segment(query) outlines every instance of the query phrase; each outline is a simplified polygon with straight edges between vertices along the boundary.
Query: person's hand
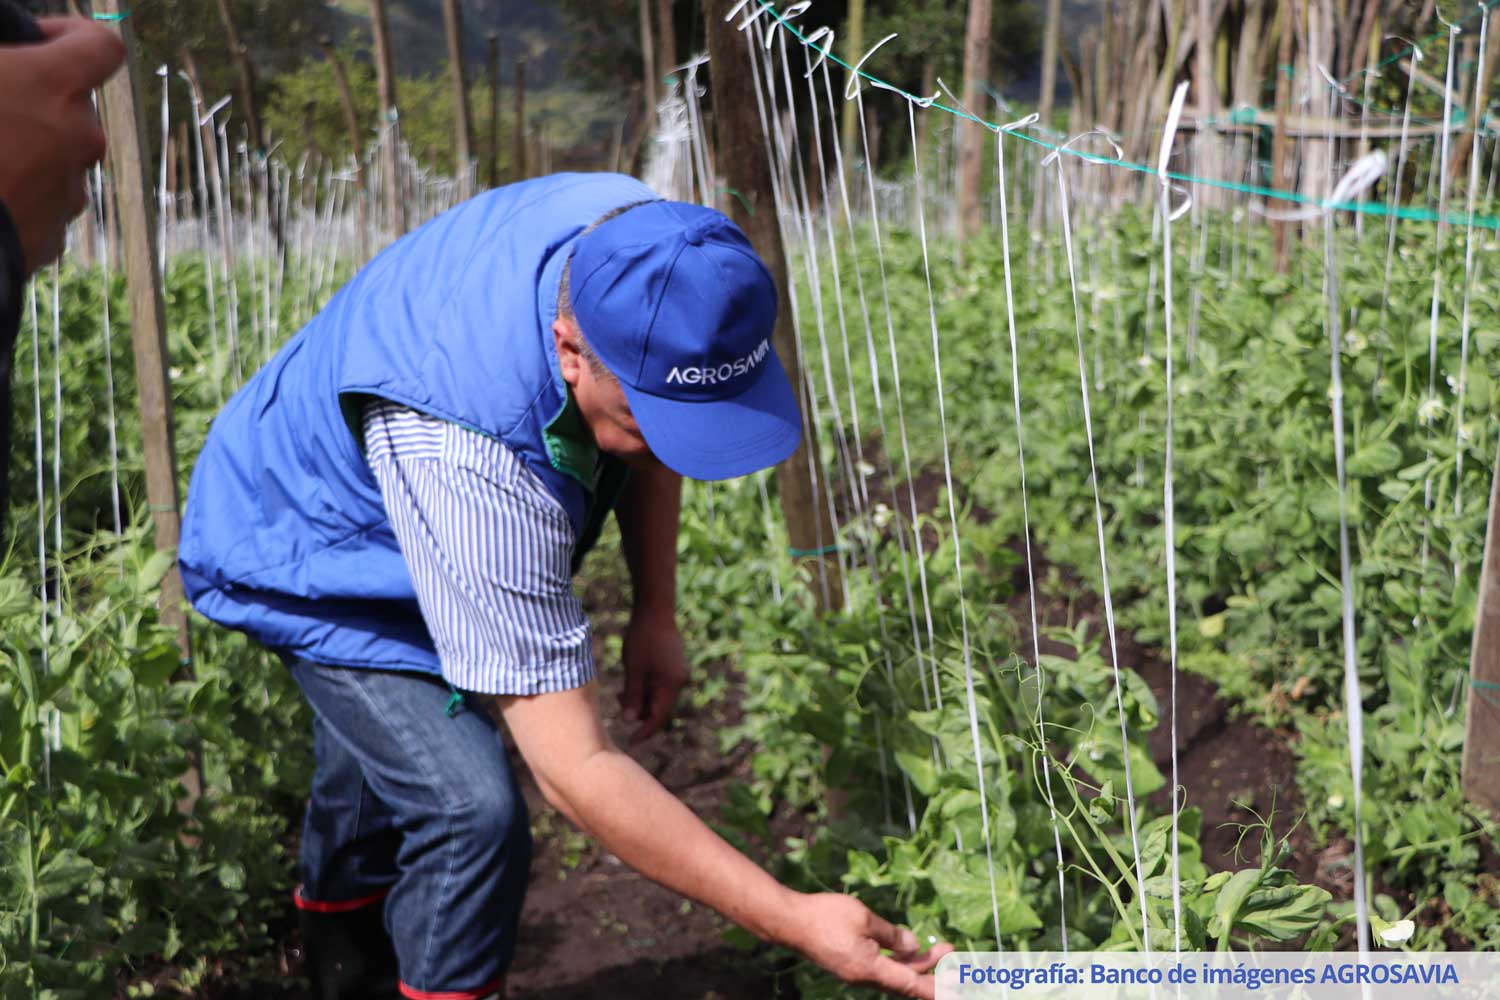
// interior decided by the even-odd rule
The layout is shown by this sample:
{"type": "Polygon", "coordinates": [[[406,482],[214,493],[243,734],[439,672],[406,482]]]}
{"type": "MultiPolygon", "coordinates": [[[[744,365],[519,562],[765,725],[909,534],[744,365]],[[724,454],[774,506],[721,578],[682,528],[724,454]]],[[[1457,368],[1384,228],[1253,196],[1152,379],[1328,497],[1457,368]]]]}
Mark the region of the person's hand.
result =
{"type": "Polygon", "coordinates": [[[639,743],[661,729],[670,719],[680,693],[688,678],[688,669],[681,636],[671,618],[633,616],[624,634],[622,657],[625,674],[625,685],[620,707],[628,720],[642,722],[630,738],[633,745],[639,743]]]}
{"type": "Polygon", "coordinates": [[[105,154],[105,139],[89,95],[122,65],[126,50],[117,34],[105,26],[80,18],[50,18],[37,21],[47,39],[40,43],[0,47],[0,198],[16,226],[28,276],[62,253],[67,223],[87,206],[86,171],[105,154]]]}
{"type": "Polygon", "coordinates": [[[954,949],[949,944],[938,944],[924,950],[913,932],[890,924],[851,896],[832,893],[799,896],[791,915],[791,929],[783,943],[795,949],[821,967],[852,984],[874,986],[893,994],[932,1000],[936,994],[932,970],[943,956],[954,949]]]}

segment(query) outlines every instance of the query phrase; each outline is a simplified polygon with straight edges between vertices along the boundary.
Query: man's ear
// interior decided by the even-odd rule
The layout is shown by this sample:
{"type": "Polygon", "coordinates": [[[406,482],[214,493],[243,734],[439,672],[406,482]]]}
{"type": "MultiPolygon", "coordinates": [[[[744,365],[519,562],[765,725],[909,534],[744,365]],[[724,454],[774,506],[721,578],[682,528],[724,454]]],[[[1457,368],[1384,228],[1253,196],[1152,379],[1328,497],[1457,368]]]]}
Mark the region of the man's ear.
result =
{"type": "Polygon", "coordinates": [[[576,328],[559,315],[554,321],[552,325],[560,371],[565,382],[570,386],[576,388],[585,364],[576,328]]]}

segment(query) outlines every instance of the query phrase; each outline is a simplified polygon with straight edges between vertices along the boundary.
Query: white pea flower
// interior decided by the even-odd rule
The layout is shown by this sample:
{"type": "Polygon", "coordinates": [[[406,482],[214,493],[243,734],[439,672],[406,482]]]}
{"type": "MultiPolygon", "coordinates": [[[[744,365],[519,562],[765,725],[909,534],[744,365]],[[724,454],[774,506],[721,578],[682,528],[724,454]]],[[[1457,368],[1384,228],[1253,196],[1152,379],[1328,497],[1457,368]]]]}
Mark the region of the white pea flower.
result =
{"type": "Polygon", "coordinates": [[[1450,390],[1457,391],[1458,385],[1456,378],[1450,374],[1445,376],[1445,381],[1450,390]]]}
{"type": "Polygon", "coordinates": [[[1419,420],[1424,424],[1431,423],[1445,411],[1445,407],[1441,400],[1430,396],[1419,405],[1417,413],[1419,420]]]}
{"type": "Polygon", "coordinates": [[[173,380],[180,379],[183,373],[181,368],[176,366],[170,366],[168,372],[169,378],[173,380]]]}
{"type": "Polygon", "coordinates": [[[1335,794],[1330,796],[1327,803],[1330,809],[1335,810],[1341,809],[1345,803],[1344,796],[1335,794]]]}
{"type": "Polygon", "coordinates": [[[1368,340],[1366,336],[1357,330],[1350,330],[1345,334],[1344,343],[1344,347],[1346,352],[1352,355],[1360,353],[1368,344],[1368,340]]]}
{"type": "Polygon", "coordinates": [[[1473,440],[1475,432],[1475,425],[1472,423],[1465,423],[1459,427],[1458,437],[1461,442],[1468,442],[1473,440]]]}
{"type": "Polygon", "coordinates": [[[1137,360],[1137,364],[1140,368],[1145,369],[1150,368],[1153,362],[1153,360],[1149,353],[1143,353],[1137,360]]]}
{"type": "Polygon", "coordinates": [[[891,510],[885,503],[876,503],[873,513],[873,522],[877,528],[884,528],[891,522],[893,515],[891,510]]]}
{"type": "Polygon", "coordinates": [[[1396,922],[1379,930],[1379,936],[1383,943],[1390,945],[1403,944],[1411,938],[1415,929],[1413,920],[1405,919],[1396,922]]]}
{"type": "Polygon", "coordinates": [[[867,461],[862,460],[857,463],[857,468],[861,476],[866,478],[876,473],[875,467],[867,461]]]}

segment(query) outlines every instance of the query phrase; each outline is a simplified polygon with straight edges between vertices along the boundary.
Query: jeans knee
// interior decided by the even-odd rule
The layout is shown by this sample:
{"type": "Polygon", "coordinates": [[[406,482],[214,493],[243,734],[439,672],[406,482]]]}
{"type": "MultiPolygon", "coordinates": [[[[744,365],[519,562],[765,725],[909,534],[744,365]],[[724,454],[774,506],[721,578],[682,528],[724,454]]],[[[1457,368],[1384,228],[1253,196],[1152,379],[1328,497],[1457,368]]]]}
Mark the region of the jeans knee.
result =
{"type": "Polygon", "coordinates": [[[523,869],[529,864],[532,845],[528,809],[518,788],[491,785],[487,787],[470,790],[449,817],[450,829],[466,855],[477,858],[503,860],[508,867],[514,865],[523,869]]]}

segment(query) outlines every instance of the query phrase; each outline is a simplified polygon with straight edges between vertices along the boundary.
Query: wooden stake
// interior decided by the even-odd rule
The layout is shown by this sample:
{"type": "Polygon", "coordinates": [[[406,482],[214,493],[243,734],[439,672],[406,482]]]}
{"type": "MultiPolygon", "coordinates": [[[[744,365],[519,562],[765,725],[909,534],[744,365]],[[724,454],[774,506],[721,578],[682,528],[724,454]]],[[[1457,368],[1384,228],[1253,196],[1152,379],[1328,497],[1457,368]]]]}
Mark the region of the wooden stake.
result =
{"type": "Polygon", "coordinates": [[[404,235],[406,228],[405,206],[401,194],[400,161],[397,138],[394,129],[398,120],[397,87],[385,0],[370,0],[371,19],[374,37],[376,66],[381,118],[381,154],[387,224],[396,238],[404,235]]]}
{"type": "MultiPolygon", "coordinates": [[[[144,444],[147,496],[153,516],[156,548],[161,551],[175,551],[180,537],[180,511],[171,396],[169,384],[165,310],[156,253],[151,184],[146,168],[148,146],[137,104],[141,88],[131,22],[116,20],[127,51],[125,68],[106,84],[103,95],[105,126],[125,249],[125,267],[130,306],[138,398],[144,444]]],[[[161,582],[160,622],[176,629],[179,650],[185,664],[191,661],[191,642],[181,578],[175,564],[161,582]]],[[[201,771],[194,752],[189,772],[182,779],[187,792],[178,809],[189,816],[202,791],[201,771]]],[[[101,13],[119,15],[119,0],[99,0],[101,13]]],[[[184,672],[191,676],[191,666],[184,666],[184,672]]]]}
{"type": "Polygon", "coordinates": [[[658,79],[663,80],[671,74],[678,61],[673,12],[673,0],[656,0],[656,15],[657,37],[656,52],[659,65],[658,79]]]}
{"type": "Polygon", "coordinates": [[[487,37],[487,78],[490,91],[490,124],[486,159],[487,165],[487,182],[489,187],[494,188],[499,186],[499,156],[501,117],[498,34],[491,31],[487,37]]]}
{"type": "MultiPolygon", "coordinates": [[[[864,24],[865,0],[849,0],[845,44],[846,62],[854,66],[864,54],[864,24]]],[[[850,100],[843,102],[841,113],[840,139],[844,164],[854,164],[858,158],[856,154],[858,120],[856,116],[858,102],[850,100]]],[[[845,77],[854,77],[851,72],[845,77]]]]}
{"type": "Polygon", "coordinates": [[[455,114],[455,177],[458,183],[460,200],[473,195],[475,168],[471,160],[472,133],[462,41],[463,36],[462,13],[458,0],[443,0],[443,11],[450,65],[450,75],[454,90],[455,114]]]}
{"type": "MultiPolygon", "coordinates": [[[[1276,121],[1272,150],[1272,174],[1268,186],[1279,189],[1284,183],[1284,174],[1287,151],[1287,136],[1286,123],[1291,101],[1291,78],[1289,74],[1291,63],[1294,26],[1297,17],[1295,0],[1282,0],[1279,19],[1280,31],[1276,72],[1276,121]]],[[[1272,220],[1276,273],[1285,274],[1289,268],[1288,237],[1288,223],[1283,220],[1272,220]]]]}
{"type": "Polygon", "coordinates": [[[1465,798],[1500,817],[1500,451],[1497,451],[1489,502],[1489,513],[1468,676],[1470,689],[1466,714],[1466,733],[1462,763],[1462,787],[1465,798]]]}
{"type": "MultiPolygon", "coordinates": [[[[964,119],[957,124],[957,137],[959,142],[958,197],[959,224],[956,235],[959,245],[981,229],[984,217],[980,201],[983,153],[989,146],[987,128],[964,119]]],[[[970,112],[981,116],[987,102],[984,88],[989,76],[989,48],[992,19],[991,0],[969,0],[964,61],[964,105],[970,112]]]]}
{"type": "Polygon", "coordinates": [[[658,77],[654,46],[650,0],[639,0],[639,27],[641,39],[643,66],[643,96],[648,132],[655,120],[657,100],[657,85],[658,77]]]}
{"type": "MultiPolygon", "coordinates": [[[[778,313],[772,344],[798,396],[803,422],[802,445],[776,469],[778,491],[792,548],[812,552],[835,541],[831,517],[809,470],[821,469],[816,434],[809,417],[811,411],[792,319],[787,266],[754,91],[757,83],[744,38],[724,17],[730,6],[729,0],[711,0],[705,4],[712,75],[712,97],[716,115],[719,162],[724,167],[726,185],[743,196],[728,201],[729,214],[744,231],[773,276],[779,290],[778,313]]],[[[836,556],[818,556],[827,586],[815,589],[822,611],[834,611],[841,605],[843,589],[836,556]]]]}
{"type": "Polygon", "coordinates": [[[246,48],[240,40],[229,5],[229,0],[217,0],[220,19],[224,27],[227,45],[236,68],[239,86],[238,109],[247,123],[252,151],[264,150],[263,136],[255,102],[254,72],[246,48]]]}

